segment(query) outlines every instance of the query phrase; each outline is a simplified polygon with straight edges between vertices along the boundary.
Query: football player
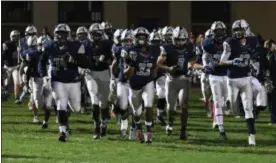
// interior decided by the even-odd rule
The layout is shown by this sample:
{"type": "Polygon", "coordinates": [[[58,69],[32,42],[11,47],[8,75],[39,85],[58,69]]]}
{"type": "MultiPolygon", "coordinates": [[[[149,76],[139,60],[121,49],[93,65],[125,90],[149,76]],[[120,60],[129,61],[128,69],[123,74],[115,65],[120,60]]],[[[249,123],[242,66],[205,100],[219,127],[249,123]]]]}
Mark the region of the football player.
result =
{"type": "Polygon", "coordinates": [[[150,143],[152,142],[152,133],[151,128],[153,121],[153,114],[154,92],[154,79],[155,75],[156,61],[159,52],[159,47],[152,47],[148,45],[149,34],[148,30],[143,27],[140,27],[134,30],[134,46],[130,48],[122,50],[122,55],[124,58],[125,67],[124,74],[129,83],[130,87],[130,103],[133,110],[133,114],[135,118],[135,122],[137,131],[137,137],[142,144],[143,142],[150,143]],[[142,110],[142,104],[144,101],[145,113],[145,123],[146,130],[145,137],[142,130],[141,118],[142,110]]]}
{"type": "Polygon", "coordinates": [[[202,58],[204,69],[205,74],[209,74],[209,79],[212,95],[213,95],[214,107],[215,108],[214,113],[215,121],[218,126],[220,138],[225,141],[227,138],[223,125],[223,109],[221,109],[225,106],[228,94],[227,93],[227,67],[225,66],[218,65],[223,51],[223,42],[226,38],[226,27],[224,23],[220,21],[216,21],[211,25],[211,29],[213,33],[213,37],[205,39],[202,44],[203,50],[204,50],[202,58]]]}
{"type": "Polygon", "coordinates": [[[123,29],[118,29],[114,32],[113,41],[112,52],[113,58],[112,63],[110,67],[111,71],[110,88],[109,100],[112,106],[112,114],[117,117],[117,124],[120,124],[120,109],[117,103],[116,94],[117,96],[117,88],[118,76],[119,68],[118,64],[120,60],[121,48],[122,48],[121,39],[121,35],[123,31],[123,29]]]}
{"type": "Polygon", "coordinates": [[[104,29],[99,23],[95,23],[90,26],[89,31],[89,37],[92,42],[92,51],[88,54],[91,59],[94,63],[94,65],[90,67],[86,72],[85,77],[87,88],[89,92],[91,98],[93,113],[93,119],[95,123],[95,134],[93,137],[94,139],[98,139],[102,136],[106,136],[107,123],[109,116],[109,100],[108,102],[109,91],[110,77],[109,66],[111,63],[112,53],[111,55],[112,41],[103,39],[104,37],[104,29]],[[100,111],[102,116],[100,119],[100,111]]]}
{"type": "MultiPolygon", "coordinates": [[[[114,34],[114,43],[119,42],[121,46],[115,46],[114,44],[112,51],[113,55],[112,72],[113,76],[118,76],[117,81],[118,81],[116,90],[117,94],[116,93],[117,99],[117,104],[120,110],[121,118],[121,129],[120,127],[121,132],[121,136],[126,136],[126,132],[128,127],[129,107],[129,99],[128,101],[129,93],[129,85],[124,75],[124,60],[121,56],[121,52],[123,48],[124,49],[126,50],[133,45],[134,36],[133,35],[133,31],[131,30],[126,29],[121,31],[121,37],[119,38],[115,37],[118,36],[114,34]]],[[[137,136],[131,133],[130,132],[129,139],[133,139],[132,134],[135,138],[137,136]]],[[[135,129],[131,128],[129,132],[135,129]]]]}
{"type": "Polygon", "coordinates": [[[253,95],[252,84],[250,73],[250,61],[252,54],[256,48],[257,44],[257,40],[256,37],[246,37],[246,25],[240,20],[238,20],[233,23],[232,28],[232,32],[233,36],[225,40],[223,44],[223,53],[221,57],[220,64],[225,65],[229,65],[227,82],[228,88],[228,96],[230,101],[230,105],[232,109],[234,108],[237,100],[238,93],[240,92],[244,109],[246,122],[248,127],[248,131],[249,135],[248,140],[249,145],[256,145],[255,138],[255,124],[253,112],[253,95]]]}
{"type": "Polygon", "coordinates": [[[109,40],[113,40],[113,31],[112,24],[108,22],[102,22],[101,25],[104,29],[104,38],[109,40]]]}
{"type": "MultiPolygon", "coordinates": [[[[25,37],[23,37],[20,41],[19,49],[21,54],[24,50],[28,49],[27,40],[28,38],[32,36],[36,36],[37,34],[37,28],[35,26],[31,25],[30,25],[26,27],[25,32],[25,37]]],[[[21,81],[24,85],[24,80],[28,78],[30,78],[26,76],[25,70],[29,69],[28,68],[28,65],[24,64],[25,65],[21,65],[19,72],[20,73],[21,81]]],[[[18,104],[22,103],[22,101],[26,94],[28,89],[26,87],[29,85],[25,85],[23,91],[20,96],[18,103],[18,104]]],[[[31,98],[29,102],[29,107],[30,109],[35,107],[35,104],[31,102],[31,98]]],[[[22,58],[21,59],[22,61],[22,58]]],[[[25,82],[26,84],[26,81],[25,82]]]]}
{"type": "Polygon", "coordinates": [[[14,91],[15,103],[20,103],[19,98],[19,94],[21,81],[20,80],[19,69],[20,53],[21,53],[19,48],[20,32],[16,30],[12,30],[10,34],[10,40],[4,42],[2,46],[2,64],[7,73],[7,77],[4,82],[4,90],[6,93],[4,94],[8,95],[8,86],[10,82],[10,78],[12,77],[13,78],[14,86],[14,91]]]}
{"type": "Polygon", "coordinates": [[[161,69],[165,70],[167,72],[166,85],[166,97],[168,112],[168,123],[166,127],[166,132],[169,136],[172,132],[173,128],[172,128],[174,120],[175,111],[177,103],[177,98],[179,101],[179,105],[182,110],[181,115],[181,123],[180,140],[186,140],[187,138],[186,131],[188,115],[188,100],[189,96],[190,80],[189,76],[191,71],[190,72],[190,68],[194,65],[191,61],[193,57],[194,51],[193,45],[188,39],[188,34],[185,28],[181,27],[176,27],[173,32],[172,39],[172,44],[164,44],[161,48],[161,53],[159,57],[157,62],[157,66],[161,69]]]}
{"type": "MultiPolygon", "coordinates": [[[[155,81],[156,87],[156,93],[158,98],[157,101],[157,113],[156,122],[163,126],[167,125],[166,124],[165,119],[164,120],[166,102],[165,95],[165,81],[166,79],[164,71],[160,70],[157,73],[157,77],[155,81]]],[[[161,34],[156,31],[157,32],[152,32],[149,37],[149,42],[152,47],[157,48],[158,46],[158,48],[162,45],[162,41],[163,39],[161,34]]]]}
{"type": "Polygon", "coordinates": [[[43,102],[42,89],[43,83],[43,79],[40,75],[38,71],[38,67],[39,59],[41,55],[41,53],[38,49],[38,40],[37,36],[32,36],[28,37],[27,42],[28,48],[24,50],[23,49],[22,57],[23,61],[20,65],[24,65],[25,62],[27,66],[26,75],[27,78],[25,82],[25,86],[26,86],[28,90],[31,90],[31,93],[30,100],[33,105],[32,104],[32,109],[34,117],[33,118],[33,122],[35,123],[39,122],[38,117],[38,109],[43,107],[43,102]]]}
{"type": "Polygon", "coordinates": [[[47,40],[44,44],[43,48],[43,52],[39,66],[39,72],[41,76],[46,76],[47,72],[46,67],[48,61],[50,65],[51,86],[53,91],[53,96],[57,105],[57,112],[59,124],[59,129],[60,135],[58,139],[59,141],[63,142],[67,141],[68,135],[67,133],[68,117],[67,105],[69,101],[70,108],[76,112],[80,111],[81,107],[80,103],[81,101],[80,76],[78,70],[78,66],[81,66],[79,61],[76,58],[85,53],[85,47],[78,42],[74,41],[69,41],[68,39],[70,31],[69,27],[65,24],[59,24],[55,27],[54,34],[54,40],[47,40]]]}
{"type": "MultiPolygon", "coordinates": [[[[207,73],[202,72],[200,78],[201,85],[201,89],[203,97],[203,101],[205,102],[205,109],[207,113],[207,117],[211,117],[212,115],[212,111],[211,107],[212,105],[211,100],[212,102],[211,94],[211,90],[209,81],[209,77],[207,73]]],[[[195,65],[204,65],[202,64],[202,57],[203,53],[202,42],[200,45],[196,46],[196,58],[195,65]]],[[[204,39],[208,39],[212,37],[213,37],[213,33],[212,33],[211,29],[210,29],[205,32],[205,36],[204,39]]],[[[203,66],[202,66],[202,70],[203,68],[203,66]]]]}

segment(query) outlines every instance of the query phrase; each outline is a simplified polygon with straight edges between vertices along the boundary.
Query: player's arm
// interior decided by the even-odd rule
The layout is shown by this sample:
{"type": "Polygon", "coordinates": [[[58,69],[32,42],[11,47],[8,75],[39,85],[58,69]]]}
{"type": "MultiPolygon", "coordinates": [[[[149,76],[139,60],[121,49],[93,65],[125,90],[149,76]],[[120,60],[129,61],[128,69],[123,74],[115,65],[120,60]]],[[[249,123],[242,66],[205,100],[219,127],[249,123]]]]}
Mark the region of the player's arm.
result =
{"type": "Polygon", "coordinates": [[[2,57],[1,55],[2,59],[3,62],[2,63],[3,65],[7,65],[8,63],[8,56],[7,58],[8,52],[8,47],[6,43],[3,43],[2,46],[2,57]]]}
{"type": "Polygon", "coordinates": [[[223,51],[220,61],[219,65],[232,65],[238,63],[242,61],[240,58],[236,58],[232,60],[229,60],[231,53],[231,48],[228,42],[224,42],[223,45],[223,51]]]}
{"type": "Polygon", "coordinates": [[[49,56],[48,58],[49,53],[48,55],[48,50],[44,48],[44,45],[42,48],[42,54],[38,64],[38,71],[41,77],[43,77],[47,75],[47,71],[46,67],[48,60],[49,56]]]}
{"type": "MultiPolygon", "coordinates": [[[[186,75],[192,75],[190,74],[194,71],[192,70],[196,67],[194,67],[196,62],[196,48],[190,48],[189,51],[190,49],[189,55],[190,55],[188,59],[188,74],[186,75]]],[[[192,45],[194,44],[189,44],[192,45]]],[[[194,47],[193,45],[192,47],[194,47]]]]}
{"type": "Polygon", "coordinates": [[[115,78],[116,77],[118,73],[117,70],[118,63],[117,58],[114,52],[113,54],[113,58],[110,68],[111,74],[112,76],[110,77],[115,78]]]}
{"type": "MultiPolygon", "coordinates": [[[[163,46],[161,46],[160,49],[160,54],[158,58],[156,63],[157,67],[158,68],[162,70],[168,71],[168,72],[172,71],[172,68],[166,65],[165,66],[165,62],[167,59],[167,53],[163,46]]],[[[176,70],[176,65],[175,68],[176,70]]]]}
{"type": "Polygon", "coordinates": [[[129,53],[125,50],[124,49],[121,51],[121,55],[124,60],[124,64],[126,64],[126,68],[124,70],[124,76],[127,80],[128,79],[134,75],[135,71],[135,66],[136,58],[133,58],[135,57],[129,55],[129,53]]]}

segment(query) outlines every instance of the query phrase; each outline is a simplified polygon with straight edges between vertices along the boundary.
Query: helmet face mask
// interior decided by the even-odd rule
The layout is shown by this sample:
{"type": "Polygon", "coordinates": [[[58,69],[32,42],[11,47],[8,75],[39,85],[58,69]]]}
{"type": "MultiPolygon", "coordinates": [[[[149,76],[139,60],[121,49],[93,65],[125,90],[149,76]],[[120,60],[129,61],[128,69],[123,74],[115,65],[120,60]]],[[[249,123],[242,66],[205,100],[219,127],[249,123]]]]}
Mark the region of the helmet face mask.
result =
{"type": "Polygon", "coordinates": [[[58,31],[55,33],[57,41],[63,43],[67,41],[69,34],[69,32],[65,31],[58,31]]]}
{"type": "Polygon", "coordinates": [[[133,45],[133,39],[124,39],[126,40],[122,40],[122,46],[128,46],[133,45]]]}
{"type": "Polygon", "coordinates": [[[103,33],[100,31],[93,31],[92,30],[91,35],[92,40],[96,42],[102,40],[103,38],[103,33]]]}
{"type": "Polygon", "coordinates": [[[232,30],[233,36],[239,39],[241,39],[245,37],[246,32],[244,28],[238,27],[237,28],[233,28],[232,30]]]}
{"type": "Polygon", "coordinates": [[[187,39],[177,38],[174,39],[174,44],[177,46],[181,47],[184,46],[187,41],[187,39]]]}
{"type": "Polygon", "coordinates": [[[222,40],[226,35],[226,30],[224,29],[217,29],[213,31],[214,35],[214,38],[217,40],[222,40]]]}
{"type": "Polygon", "coordinates": [[[147,35],[139,34],[137,35],[136,36],[136,40],[137,44],[141,46],[145,46],[147,43],[147,35]]]}
{"type": "Polygon", "coordinates": [[[86,39],[87,39],[88,35],[87,37],[87,33],[78,33],[77,36],[78,40],[82,41],[86,39]]]}

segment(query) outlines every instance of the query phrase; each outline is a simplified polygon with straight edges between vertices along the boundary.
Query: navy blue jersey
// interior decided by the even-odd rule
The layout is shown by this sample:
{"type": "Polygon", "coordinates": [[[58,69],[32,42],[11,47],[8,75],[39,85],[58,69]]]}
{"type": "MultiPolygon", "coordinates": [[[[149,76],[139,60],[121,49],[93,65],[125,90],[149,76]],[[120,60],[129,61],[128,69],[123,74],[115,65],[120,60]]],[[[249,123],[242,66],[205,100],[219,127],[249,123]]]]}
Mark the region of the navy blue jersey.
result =
{"type": "Polygon", "coordinates": [[[122,45],[120,44],[115,44],[115,42],[112,46],[111,52],[112,51],[113,58],[116,58],[117,62],[121,57],[121,55],[122,45]]]}
{"type": "Polygon", "coordinates": [[[22,57],[25,61],[27,58],[26,59],[27,55],[30,59],[31,60],[27,61],[28,65],[28,75],[32,77],[40,77],[40,75],[38,71],[38,66],[40,57],[42,53],[42,52],[39,51],[35,49],[31,49],[29,48],[25,50],[24,50],[22,54],[22,57]]]}
{"type": "MultiPolygon", "coordinates": [[[[207,59],[215,65],[217,65],[220,61],[223,51],[223,44],[215,41],[213,38],[208,38],[203,41],[202,46],[205,52],[209,53],[208,54],[207,56],[210,56],[210,59],[207,59]]],[[[220,76],[226,76],[227,74],[227,67],[225,66],[214,66],[212,70],[214,70],[209,74],[220,76]]]]}
{"type": "Polygon", "coordinates": [[[111,50],[112,46],[113,43],[109,40],[101,40],[97,45],[93,43],[92,44],[92,49],[91,53],[87,53],[91,59],[92,58],[94,61],[95,65],[90,68],[91,70],[96,71],[103,71],[109,69],[109,63],[108,63],[111,59],[112,58],[112,54],[111,50]]]}
{"type": "Polygon", "coordinates": [[[257,39],[255,36],[251,36],[246,38],[246,44],[244,45],[241,44],[239,39],[237,39],[233,37],[227,38],[225,41],[226,44],[228,44],[231,52],[229,59],[230,60],[232,60],[236,58],[240,58],[244,61],[238,65],[234,65],[229,67],[228,72],[228,77],[231,78],[239,78],[246,77],[251,75],[250,70],[250,61],[252,56],[255,52],[257,44],[257,39]]]}
{"type": "Polygon", "coordinates": [[[9,41],[7,41],[3,43],[2,50],[2,65],[5,65],[9,67],[18,65],[19,61],[19,53],[17,47],[18,43],[9,41]]]}
{"type": "Polygon", "coordinates": [[[197,45],[196,48],[196,58],[195,63],[203,65],[201,64],[203,64],[202,61],[203,50],[201,45],[197,45]]]}
{"type": "Polygon", "coordinates": [[[27,41],[26,37],[22,38],[20,40],[20,45],[22,52],[27,49],[28,49],[27,41]]]}
{"type": "Polygon", "coordinates": [[[178,66],[177,71],[173,76],[187,75],[189,70],[188,69],[188,63],[194,56],[194,47],[192,43],[191,42],[187,42],[182,48],[179,48],[175,46],[172,44],[166,44],[162,46],[161,47],[161,53],[167,57],[166,61],[166,65],[170,67],[173,66],[178,66]]]}
{"type": "Polygon", "coordinates": [[[53,81],[57,81],[65,83],[72,83],[80,81],[80,75],[78,71],[78,65],[73,62],[69,62],[70,56],[71,55],[75,55],[77,54],[79,49],[82,44],[80,42],[76,41],[69,41],[67,42],[63,45],[62,46],[57,42],[51,40],[47,40],[44,45],[44,50],[42,58],[39,65],[39,71],[42,76],[46,75],[46,65],[49,61],[49,65],[51,73],[51,80],[53,81]]]}
{"type": "Polygon", "coordinates": [[[118,70],[119,74],[118,72],[118,80],[123,83],[127,82],[127,80],[124,75],[124,71],[125,67],[124,59],[121,55],[122,50],[123,51],[128,52],[129,49],[133,48],[132,45],[128,45],[128,46],[121,47],[119,56],[117,57],[119,58],[118,63],[119,72],[118,70]]]}
{"type": "Polygon", "coordinates": [[[134,67],[135,69],[135,73],[129,80],[130,87],[135,90],[139,90],[143,88],[145,85],[154,80],[153,70],[156,66],[156,62],[159,55],[158,51],[159,47],[157,47],[149,46],[146,53],[141,52],[141,48],[140,48],[136,46],[132,46],[132,47],[128,49],[128,53],[132,60],[131,67],[134,67]]]}
{"type": "MultiPolygon", "coordinates": [[[[161,53],[160,46],[162,45],[152,45],[148,48],[150,48],[150,52],[151,50],[154,55],[158,55],[157,58],[158,60],[158,57],[161,53]]],[[[164,70],[160,69],[157,70],[157,75],[156,79],[160,78],[158,77],[164,76],[165,72],[164,70]]]]}
{"type": "MultiPolygon", "coordinates": [[[[112,51],[113,58],[117,60],[117,72],[121,71],[120,70],[120,65],[118,63],[120,62],[121,54],[122,47],[121,44],[113,44],[111,51],[112,51]]],[[[117,73],[115,77],[117,78],[118,74],[117,76],[117,73]]]]}

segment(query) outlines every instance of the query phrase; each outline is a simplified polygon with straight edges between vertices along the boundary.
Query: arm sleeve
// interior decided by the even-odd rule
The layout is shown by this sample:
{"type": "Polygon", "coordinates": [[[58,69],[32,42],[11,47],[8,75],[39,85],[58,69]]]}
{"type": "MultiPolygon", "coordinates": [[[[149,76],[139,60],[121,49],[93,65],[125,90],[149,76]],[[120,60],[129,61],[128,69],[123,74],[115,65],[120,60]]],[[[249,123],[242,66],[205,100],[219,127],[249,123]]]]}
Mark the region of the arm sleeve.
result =
{"type": "Polygon", "coordinates": [[[167,53],[164,47],[162,46],[160,46],[160,56],[167,56],[167,53]]]}
{"type": "Polygon", "coordinates": [[[231,54],[231,49],[230,45],[226,42],[224,42],[223,45],[223,52],[220,60],[223,61],[228,61],[231,54]]]}

